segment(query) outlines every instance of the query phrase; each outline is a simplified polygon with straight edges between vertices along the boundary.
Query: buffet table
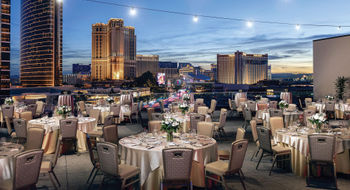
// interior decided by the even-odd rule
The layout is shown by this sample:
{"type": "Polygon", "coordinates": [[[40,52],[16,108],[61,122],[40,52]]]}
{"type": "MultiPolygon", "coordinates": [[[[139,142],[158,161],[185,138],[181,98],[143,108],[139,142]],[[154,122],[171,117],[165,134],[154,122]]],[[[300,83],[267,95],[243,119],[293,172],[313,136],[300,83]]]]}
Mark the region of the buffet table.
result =
{"type": "Polygon", "coordinates": [[[184,134],[177,137],[175,134],[174,142],[166,142],[166,134],[161,134],[153,136],[152,134],[141,133],[140,135],[126,137],[120,140],[119,142],[121,149],[121,159],[127,164],[139,167],[141,170],[141,183],[142,189],[149,189],[151,190],[160,189],[160,184],[163,174],[163,169],[162,150],[165,148],[174,148],[185,147],[194,149],[191,180],[194,186],[205,187],[204,172],[204,165],[217,160],[217,144],[215,139],[204,136],[200,136],[193,134],[184,134]]]}

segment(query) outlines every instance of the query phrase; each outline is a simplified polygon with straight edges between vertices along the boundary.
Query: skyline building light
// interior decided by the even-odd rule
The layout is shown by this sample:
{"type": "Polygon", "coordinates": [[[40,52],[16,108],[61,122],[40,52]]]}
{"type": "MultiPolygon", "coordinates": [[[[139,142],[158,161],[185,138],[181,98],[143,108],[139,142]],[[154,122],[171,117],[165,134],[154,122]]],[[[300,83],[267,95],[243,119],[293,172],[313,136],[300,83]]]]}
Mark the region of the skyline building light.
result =
{"type": "Polygon", "coordinates": [[[157,55],[136,55],[136,77],[138,77],[142,75],[144,73],[148,71],[149,71],[155,76],[157,75],[159,60],[159,56],[157,55]]]}
{"type": "Polygon", "coordinates": [[[97,23],[92,25],[92,47],[91,70],[92,79],[100,81],[107,80],[120,80],[131,79],[135,78],[136,72],[136,42],[135,27],[125,26],[123,19],[113,19],[113,18],[108,21],[108,24],[101,23],[97,23]]]}
{"type": "Polygon", "coordinates": [[[1,55],[0,66],[0,76],[1,74],[0,83],[0,97],[4,97],[10,95],[10,21],[11,1],[9,0],[5,0],[7,1],[0,1],[1,9],[1,25],[0,23],[1,31],[1,41],[0,45],[1,47],[0,51],[1,55]]]}
{"type": "Polygon", "coordinates": [[[21,0],[21,34],[20,79],[23,87],[41,87],[60,86],[62,83],[62,2],[56,2],[56,0],[47,0],[43,1],[33,0],[21,0]]]}

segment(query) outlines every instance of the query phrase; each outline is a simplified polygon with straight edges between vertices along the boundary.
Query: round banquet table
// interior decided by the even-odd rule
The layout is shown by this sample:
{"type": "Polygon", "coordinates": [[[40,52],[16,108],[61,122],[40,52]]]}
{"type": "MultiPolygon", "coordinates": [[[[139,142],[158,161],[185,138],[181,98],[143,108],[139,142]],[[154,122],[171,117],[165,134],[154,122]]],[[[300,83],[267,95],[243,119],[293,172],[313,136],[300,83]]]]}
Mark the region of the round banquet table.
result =
{"type": "MultiPolygon", "coordinates": [[[[293,132],[285,130],[279,130],[274,137],[275,143],[278,143],[291,149],[291,162],[293,173],[299,176],[306,176],[307,164],[307,156],[309,152],[308,143],[308,134],[313,134],[307,131],[299,132],[293,132]]],[[[349,156],[350,142],[350,135],[344,135],[337,135],[335,148],[336,156],[336,166],[337,172],[349,174],[350,172],[350,160],[349,156]]]]}
{"type": "Polygon", "coordinates": [[[191,178],[194,186],[205,187],[205,182],[204,165],[217,160],[217,144],[215,140],[211,138],[194,134],[184,134],[181,136],[182,140],[175,135],[173,143],[166,142],[166,134],[164,133],[155,137],[151,134],[144,134],[143,133],[136,135],[123,138],[119,142],[121,149],[121,159],[127,164],[141,168],[141,183],[142,189],[148,189],[152,190],[159,189],[163,174],[163,167],[162,150],[165,148],[179,148],[181,147],[192,148],[194,151],[193,157],[191,178]]]}
{"type": "Polygon", "coordinates": [[[1,181],[11,179],[11,178],[13,175],[13,156],[18,153],[23,151],[25,149],[24,148],[22,145],[8,142],[0,142],[0,183],[1,185],[1,181]]]}
{"type": "MultiPolygon", "coordinates": [[[[45,154],[51,154],[55,152],[56,144],[58,136],[58,129],[60,128],[59,123],[59,119],[60,121],[61,117],[45,117],[43,118],[31,120],[28,123],[28,128],[31,127],[40,127],[45,129],[45,134],[43,142],[42,149],[43,149],[45,154]]],[[[78,121],[77,140],[78,151],[83,152],[87,151],[86,146],[86,133],[95,130],[96,122],[95,118],[85,117],[77,117],[78,121]]],[[[76,117],[72,117],[70,118],[74,118],[76,117]]]]}

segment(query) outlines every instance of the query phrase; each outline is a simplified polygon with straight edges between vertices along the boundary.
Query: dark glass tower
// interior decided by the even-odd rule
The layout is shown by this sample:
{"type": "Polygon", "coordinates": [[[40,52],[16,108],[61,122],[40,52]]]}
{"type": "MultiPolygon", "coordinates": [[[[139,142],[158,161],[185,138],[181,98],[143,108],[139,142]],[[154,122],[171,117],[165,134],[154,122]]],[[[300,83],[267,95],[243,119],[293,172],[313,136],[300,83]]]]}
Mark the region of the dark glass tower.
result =
{"type": "Polygon", "coordinates": [[[3,97],[9,96],[10,92],[10,5],[11,1],[9,0],[0,0],[1,9],[0,10],[1,19],[0,23],[1,33],[0,39],[1,43],[0,44],[1,48],[0,51],[1,55],[0,62],[0,98],[3,97]]]}
{"type": "Polygon", "coordinates": [[[26,87],[53,86],[59,86],[62,82],[62,0],[21,0],[21,56],[20,77],[22,86],[26,87]]]}

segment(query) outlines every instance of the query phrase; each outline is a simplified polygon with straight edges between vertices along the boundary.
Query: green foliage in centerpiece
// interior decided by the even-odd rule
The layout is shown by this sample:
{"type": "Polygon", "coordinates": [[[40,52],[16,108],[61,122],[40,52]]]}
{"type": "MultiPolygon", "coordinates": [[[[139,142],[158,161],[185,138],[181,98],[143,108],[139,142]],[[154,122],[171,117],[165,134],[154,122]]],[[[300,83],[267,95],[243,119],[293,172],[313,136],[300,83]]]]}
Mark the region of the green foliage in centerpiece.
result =
{"type": "Polygon", "coordinates": [[[310,123],[316,126],[316,132],[321,132],[321,126],[327,122],[327,119],[325,114],[323,113],[317,113],[313,115],[308,119],[310,122],[310,123]]]}
{"type": "Polygon", "coordinates": [[[57,109],[57,113],[62,116],[65,117],[66,117],[67,114],[71,112],[71,107],[69,106],[58,106],[57,109]]]}
{"type": "Polygon", "coordinates": [[[110,104],[114,103],[114,98],[112,97],[108,97],[107,96],[106,101],[110,104]]]}
{"type": "Polygon", "coordinates": [[[7,97],[7,99],[6,97],[4,103],[7,105],[11,105],[15,102],[14,101],[11,97],[7,97]]]}
{"type": "Polygon", "coordinates": [[[280,109],[288,108],[289,104],[285,101],[283,100],[278,103],[280,109]]]}
{"type": "Polygon", "coordinates": [[[182,112],[182,114],[185,114],[189,109],[189,108],[188,104],[184,102],[185,103],[180,104],[179,107],[179,108],[182,112]]]}

